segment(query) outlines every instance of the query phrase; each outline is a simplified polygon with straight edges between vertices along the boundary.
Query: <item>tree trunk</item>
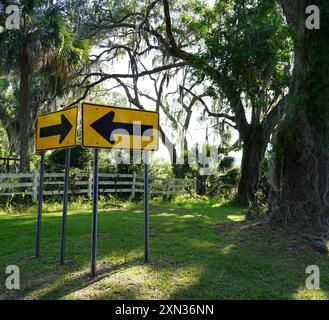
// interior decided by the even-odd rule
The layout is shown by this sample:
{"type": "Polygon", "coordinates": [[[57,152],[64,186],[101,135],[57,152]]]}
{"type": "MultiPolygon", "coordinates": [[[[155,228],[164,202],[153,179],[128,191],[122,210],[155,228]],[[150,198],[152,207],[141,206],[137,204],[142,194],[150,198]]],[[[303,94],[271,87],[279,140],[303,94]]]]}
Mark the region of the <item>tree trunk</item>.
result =
{"type": "Polygon", "coordinates": [[[247,205],[254,201],[259,185],[259,181],[261,170],[261,166],[269,140],[264,139],[264,134],[261,126],[257,126],[253,127],[250,127],[250,132],[246,136],[244,140],[243,153],[241,167],[241,175],[238,187],[238,192],[237,199],[241,205],[247,205]]]}
{"type": "Polygon", "coordinates": [[[10,151],[15,153],[17,156],[19,153],[20,148],[19,143],[19,133],[15,125],[9,125],[11,124],[7,125],[6,130],[10,148],[10,151]]]}
{"type": "Polygon", "coordinates": [[[29,123],[30,119],[29,92],[29,86],[30,72],[29,59],[26,47],[23,47],[21,51],[20,58],[20,98],[19,102],[20,110],[19,115],[20,137],[20,172],[25,172],[29,171],[30,167],[29,156],[29,129],[30,125],[29,123]]]}
{"type": "Polygon", "coordinates": [[[172,164],[172,169],[175,176],[175,178],[182,179],[187,177],[188,173],[192,172],[191,171],[191,168],[189,162],[189,155],[188,144],[185,133],[184,135],[183,151],[183,157],[184,163],[180,164],[177,163],[177,151],[174,152],[176,152],[175,156],[174,161],[172,164]]]}
{"type": "Polygon", "coordinates": [[[295,13],[287,7],[283,6],[286,10],[285,15],[290,17],[290,21],[294,21],[295,26],[299,33],[298,43],[295,49],[294,81],[291,92],[291,97],[286,117],[280,126],[275,139],[275,148],[273,189],[271,193],[271,201],[269,223],[277,225],[288,225],[296,223],[303,226],[319,229],[329,226],[329,152],[328,146],[329,136],[329,50],[328,42],[329,36],[329,4],[327,0],[314,0],[310,1],[298,1],[297,17],[291,19],[295,13]],[[305,30],[305,13],[307,5],[319,5],[321,12],[321,30],[305,30]]]}

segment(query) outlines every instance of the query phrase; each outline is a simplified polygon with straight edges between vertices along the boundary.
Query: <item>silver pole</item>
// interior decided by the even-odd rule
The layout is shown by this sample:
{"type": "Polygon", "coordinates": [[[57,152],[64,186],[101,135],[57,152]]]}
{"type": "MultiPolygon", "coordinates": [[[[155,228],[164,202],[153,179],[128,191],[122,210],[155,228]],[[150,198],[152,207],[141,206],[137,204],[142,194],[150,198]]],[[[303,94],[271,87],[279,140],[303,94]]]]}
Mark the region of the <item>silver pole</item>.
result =
{"type": "Polygon", "coordinates": [[[146,264],[149,260],[149,151],[144,151],[144,258],[146,264]]]}
{"type": "Polygon", "coordinates": [[[91,273],[94,277],[96,274],[96,261],[97,239],[97,233],[98,211],[98,191],[99,169],[99,151],[100,150],[96,149],[94,155],[94,175],[93,180],[93,203],[92,224],[92,242],[91,263],[91,273]]]}
{"type": "Polygon", "coordinates": [[[44,172],[45,156],[45,152],[41,152],[40,169],[40,180],[39,187],[38,206],[38,214],[37,227],[36,246],[36,258],[40,258],[40,253],[41,233],[42,213],[43,189],[44,172]]]}
{"type": "Polygon", "coordinates": [[[71,149],[67,149],[66,151],[65,172],[64,184],[63,205],[62,226],[61,248],[60,264],[64,266],[65,260],[65,251],[67,223],[67,217],[68,199],[69,179],[70,162],[71,158],[71,149]]]}

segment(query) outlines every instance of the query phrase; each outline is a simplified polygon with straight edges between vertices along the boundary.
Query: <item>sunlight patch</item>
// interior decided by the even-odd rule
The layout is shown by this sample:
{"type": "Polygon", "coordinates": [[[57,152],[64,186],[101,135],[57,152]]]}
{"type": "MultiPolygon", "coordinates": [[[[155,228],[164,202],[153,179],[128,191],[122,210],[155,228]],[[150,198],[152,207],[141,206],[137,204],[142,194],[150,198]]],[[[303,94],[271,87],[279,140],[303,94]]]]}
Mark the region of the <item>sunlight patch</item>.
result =
{"type": "Polygon", "coordinates": [[[217,202],[219,203],[216,203],[212,205],[211,204],[211,208],[219,208],[223,206],[223,203],[221,202],[217,202]]]}
{"type": "Polygon", "coordinates": [[[212,248],[214,245],[214,243],[207,241],[198,240],[196,241],[192,241],[193,246],[197,248],[212,248]]]}
{"type": "Polygon", "coordinates": [[[78,299],[82,300],[87,299],[135,299],[138,297],[142,299],[169,299],[175,292],[186,289],[198,283],[199,278],[203,271],[203,268],[196,266],[192,266],[174,269],[170,270],[166,269],[162,271],[146,266],[135,266],[130,268],[120,270],[110,273],[105,277],[94,283],[91,282],[89,286],[85,286],[72,293],[62,298],[67,299],[78,299]]]}
{"type": "Polygon", "coordinates": [[[188,214],[186,215],[181,216],[178,218],[183,219],[188,219],[192,218],[203,217],[203,215],[197,214],[188,214]]]}
{"type": "Polygon", "coordinates": [[[176,214],[172,213],[163,213],[155,215],[156,216],[171,217],[178,216],[176,214]]]}
{"type": "Polygon", "coordinates": [[[328,300],[329,298],[328,294],[322,290],[320,289],[307,289],[306,287],[302,286],[297,290],[297,292],[293,294],[293,299],[300,300],[328,300]]]}
{"type": "Polygon", "coordinates": [[[246,218],[242,215],[228,215],[227,218],[228,219],[232,221],[237,222],[244,221],[245,219],[246,218]]]}
{"type": "Polygon", "coordinates": [[[230,253],[231,250],[237,247],[235,244],[230,244],[228,245],[221,250],[221,251],[223,254],[227,254],[230,253]]]}

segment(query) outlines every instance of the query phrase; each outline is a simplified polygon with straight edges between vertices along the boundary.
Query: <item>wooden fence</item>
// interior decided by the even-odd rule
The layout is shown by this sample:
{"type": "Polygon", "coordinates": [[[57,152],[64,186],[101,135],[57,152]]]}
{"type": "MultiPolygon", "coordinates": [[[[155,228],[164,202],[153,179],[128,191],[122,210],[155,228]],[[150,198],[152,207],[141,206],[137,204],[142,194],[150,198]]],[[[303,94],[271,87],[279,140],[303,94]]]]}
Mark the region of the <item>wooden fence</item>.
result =
{"type": "MultiPolygon", "coordinates": [[[[99,192],[101,195],[114,193],[117,194],[130,194],[131,198],[135,198],[138,193],[144,193],[144,181],[142,176],[138,176],[136,173],[130,174],[110,174],[100,173],[99,178],[99,192]]],[[[33,201],[37,201],[39,182],[39,172],[35,171],[31,173],[21,174],[0,174],[0,196],[6,196],[23,195],[32,196],[33,201]]],[[[172,195],[183,194],[196,191],[196,179],[176,179],[172,178],[168,179],[150,177],[150,187],[151,195],[161,195],[168,198],[172,195]]],[[[69,194],[74,195],[86,195],[91,198],[93,180],[92,173],[81,173],[70,176],[70,183],[69,194]]],[[[59,195],[63,195],[64,181],[64,173],[46,173],[44,180],[44,196],[59,195]]]]}

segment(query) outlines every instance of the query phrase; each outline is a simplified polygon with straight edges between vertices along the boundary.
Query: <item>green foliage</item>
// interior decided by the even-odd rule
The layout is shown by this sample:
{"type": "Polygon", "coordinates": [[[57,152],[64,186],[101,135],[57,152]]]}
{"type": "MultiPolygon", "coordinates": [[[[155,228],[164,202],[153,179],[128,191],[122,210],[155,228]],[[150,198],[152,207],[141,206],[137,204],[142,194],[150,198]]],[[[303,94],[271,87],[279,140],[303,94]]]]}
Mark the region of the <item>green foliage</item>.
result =
{"type": "Polygon", "coordinates": [[[176,4],[176,10],[180,12],[179,21],[175,23],[181,23],[181,26],[175,28],[177,33],[177,28],[181,30],[180,36],[184,38],[187,36],[183,34],[183,30],[189,34],[193,34],[193,38],[198,42],[202,41],[209,33],[217,18],[216,12],[209,7],[207,1],[201,0],[193,0],[191,1],[181,1],[176,4]]]}
{"type": "Polygon", "coordinates": [[[0,106],[1,104],[0,113],[0,121],[2,134],[2,140],[1,147],[3,148],[2,155],[13,155],[17,151],[13,147],[15,140],[12,130],[18,127],[17,122],[18,113],[17,110],[17,92],[12,80],[7,77],[2,77],[0,71],[0,106]]]}
{"type": "Polygon", "coordinates": [[[173,172],[173,168],[169,163],[165,163],[161,161],[152,161],[150,168],[150,174],[152,177],[163,178],[172,178],[175,176],[173,172]]]}
{"type": "Polygon", "coordinates": [[[25,211],[27,207],[29,207],[33,206],[33,202],[31,196],[26,195],[22,194],[24,195],[1,196],[0,197],[0,212],[4,212],[7,214],[15,213],[25,211]]]}
{"type": "Polygon", "coordinates": [[[106,150],[100,150],[100,155],[99,162],[100,172],[109,173],[116,173],[116,167],[114,163],[113,164],[110,158],[110,152],[106,150]]]}
{"type": "MultiPolygon", "coordinates": [[[[71,167],[83,170],[89,170],[90,168],[92,156],[92,151],[81,146],[77,144],[77,146],[71,149],[71,167]]],[[[51,153],[47,159],[47,167],[53,172],[57,172],[63,170],[65,167],[65,160],[66,150],[56,150],[51,153]]]]}
{"type": "Polygon", "coordinates": [[[3,129],[5,128],[0,127],[0,157],[7,157],[12,155],[10,151],[9,140],[8,142],[7,132],[3,129]]]}
{"type": "MultiPolygon", "coordinates": [[[[39,1],[21,0],[16,3],[22,8],[20,30],[5,30],[0,33],[0,102],[3,107],[0,111],[0,123],[7,128],[11,152],[19,151],[19,127],[20,111],[18,107],[21,95],[20,88],[20,79],[23,75],[29,79],[29,96],[29,101],[24,101],[29,110],[30,126],[30,139],[33,139],[33,125],[37,115],[45,109],[48,111],[54,107],[54,101],[68,92],[68,85],[72,80],[76,70],[86,64],[90,47],[88,41],[81,38],[72,27],[70,16],[63,14],[63,9],[60,1],[39,1]],[[28,56],[29,74],[20,68],[20,63],[23,51],[28,56]],[[7,75],[4,81],[2,74],[7,75]]],[[[0,1],[5,6],[12,4],[12,1],[0,1]]],[[[5,14],[0,14],[0,20],[5,18],[5,14]]]]}
{"type": "Polygon", "coordinates": [[[183,164],[176,164],[174,165],[172,170],[175,177],[180,179],[185,178],[190,178],[194,176],[194,171],[192,167],[189,164],[185,163],[183,164]]]}
{"type": "Polygon", "coordinates": [[[271,186],[270,185],[270,179],[269,175],[270,165],[269,158],[265,157],[262,163],[260,180],[259,181],[259,189],[257,194],[257,198],[259,199],[261,203],[266,204],[267,204],[271,186]]]}
{"type": "Polygon", "coordinates": [[[201,195],[205,195],[215,197],[217,196],[226,197],[226,199],[231,199],[234,195],[240,176],[240,170],[233,167],[234,162],[234,158],[225,155],[219,163],[218,168],[218,172],[213,175],[200,175],[201,167],[200,167],[192,173],[197,177],[197,194],[201,195]]]}
{"type": "MultiPolygon", "coordinates": [[[[0,63],[2,67],[12,73],[14,67],[18,68],[20,59],[20,50],[25,45],[30,52],[30,63],[34,72],[46,66],[51,69],[56,65],[56,73],[52,74],[47,74],[51,77],[54,76],[58,77],[59,75],[67,77],[69,70],[66,66],[77,64],[87,57],[89,48],[86,41],[78,38],[70,31],[69,22],[61,13],[61,9],[58,3],[50,5],[42,1],[21,0],[19,4],[22,9],[22,22],[24,22],[19,30],[6,30],[0,34],[0,50],[1,54],[0,59],[0,63]],[[59,72],[60,66],[63,72],[59,72]],[[40,46],[39,50],[37,46],[40,46]]],[[[2,1],[6,7],[12,1],[2,1]]]]}
{"type": "Polygon", "coordinates": [[[144,169],[142,168],[144,168],[143,164],[125,164],[121,163],[117,165],[116,166],[116,173],[121,174],[132,174],[135,172],[139,175],[143,175],[144,169]]]}
{"type": "Polygon", "coordinates": [[[200,71],[205,63],[211,66],[215,72],[206,74],[217,86],[220,92],[224,92],[227,98],[237,90],[245,93],[247,98],[252,104],[261,107],[267,104],[268,95],[280,93],[287,84],[287,72],[283,69],[289,64],[291,53],[291,44],[289,40],[290,34],[284,23],[282,16],[277,12],[275,1],[235,0],[223,5],[223,1],[219,1],[214,9],[217,15],[218,25],[206,36],[207,51],[201,54],[196,61],[200,71]]]}
{"type": "Polygon", "coordinates": [[[219,170],[223,172],[223,171],[228,170],[232,168],[235,160],[233,157],[227,156],[224,158],[223,158],[219,165],[219,170]]]}

